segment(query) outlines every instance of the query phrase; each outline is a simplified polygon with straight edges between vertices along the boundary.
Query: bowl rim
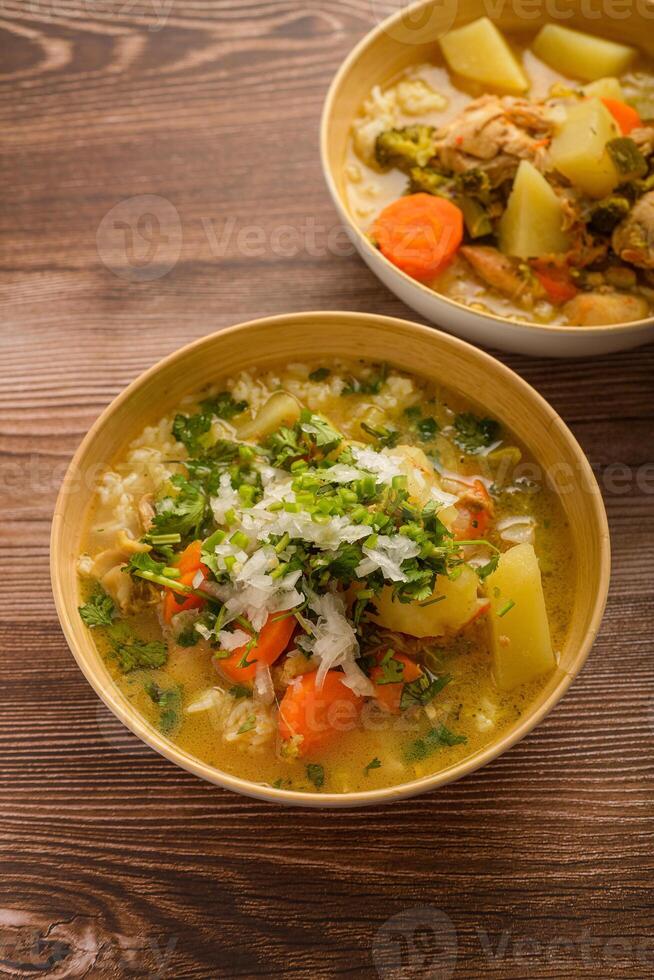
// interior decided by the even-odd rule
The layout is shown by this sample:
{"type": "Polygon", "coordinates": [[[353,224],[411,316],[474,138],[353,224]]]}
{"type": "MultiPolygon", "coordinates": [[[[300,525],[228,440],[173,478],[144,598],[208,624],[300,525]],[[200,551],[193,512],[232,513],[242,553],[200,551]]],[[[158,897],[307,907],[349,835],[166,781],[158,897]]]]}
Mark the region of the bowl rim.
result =
{"type": "MultiPolygon", "coordinates": [[[[306,311],[258,318],[212,332],[172,352],[137,376],[106,406],[92,425],[71,459],[56,501],[50,536],[50,575],[56,611],[64,636],[77,663],[93,690],[124,725],[151,748],[185,770],[206,781],[249,797],[287,805],[340,808],[381,804],[422,794],[472,773],[508,750],[535,728],[563,697],[586,661],[598,632],[607,600],[610,574],[610,542],[608,524],[602,496],[588,459],[571,431],[553,408],[531,385],[503,363],[477,347],[442,331],[407,320],[369,313],[342,311],[306,311]],[[100,656],[92,636],[88,635],[85,651],[78,644],[69,614],[70,599],[66,595],[57,571],[59,562],[65,560],[60,541],[67,509],[66,502],[73,499],[68,490],[97,434],[109,421],[116,409],[159,372],[196,349],[213,345],[218,337],[245,334],[253,328],[271,329],[310,317],[319,317],[322,322],[355,322],[393,330],[395,334],[418,334],[428,341],[436,336],[448,346],[472,353],[478,365],[505,377],[516,390],[545,409],[580,466],[579,480],[583,480],[589,511],[599,535],[600,558],[599,581],[587,632],[570,669],[561,672],[556,686],[545,701],[512,730],[472,756],[441,771],[394,786],[342,794],[284,790],[229,774],[200,760],[165,739],[128,704],[115,685],[104,685],[91,668],[92,661],[100,656]]],[[[78,595],[73,604],[76,610],[78,595]]]]}
{"type": "MultiPolygon", "coordinates": [[[[320,156],[323,175],[333,203],[346,226],[346,231],[360,253],[365,250],[371,260],[380,262],[390,273],[398,276],[407,284],[407,288],[413,288],[431,302],[444,304],[445,310],[449,307],[481,319],[489,319],[502,326],[521,327],[545,334],[578,336],[582,331],[587,335],[591,332],[602,336],[620,332],[626,335],[647,326],[654,326],[654,311],[650,316],[633,321],[624,321],[614,324],[594,325],[590,327],[541,323],[530,320],[511,320],[491,311],[480,311],[467,304],[453,299],[433,289],[414,279],[394,264],[372,245],[365,233],[356,224],[345,201],[340,194],[329,161],[329,136],[334,106],[340,87],[351,69],[363,52],[374,44],[379,37],[408,15],[424,7],[432,7],[438,5],[438,0],[417,0],[411,4],[388,16],[367,32],[355,45],[341,63],[329,86],[322,109],[320,124],[320,156]]],[[[654,0],[646,0],[650,6],[654,0]]]]}

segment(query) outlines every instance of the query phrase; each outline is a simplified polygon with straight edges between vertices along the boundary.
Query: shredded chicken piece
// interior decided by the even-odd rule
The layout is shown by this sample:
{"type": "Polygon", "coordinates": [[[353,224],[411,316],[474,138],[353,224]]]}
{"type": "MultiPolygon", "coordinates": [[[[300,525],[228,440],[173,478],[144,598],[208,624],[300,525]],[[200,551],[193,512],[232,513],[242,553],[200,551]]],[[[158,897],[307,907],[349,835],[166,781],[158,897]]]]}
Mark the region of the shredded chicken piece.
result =
{"type": "Polygon", "coordinates": [[[613,232],[612,241],[613,250],[624,261],[644,269],[654,269],[654,191],[650,191],[640,198],[627,216],[617,227],[613,232]]]}
{"type": "Polygon", "coordinates": [[[151,528],[155,514],[154,503],[154,496],[151,492],[143,495],[140,499],[138,505],[138,512],[144,531],[147,533],[151,528]]]}
{"type": "Polygon", "coordinates": [[[492,184],[496,186],[513,177],[522,159],[527,159],[543,170],[547,144],[553,132],[556,115],[554,109],[546,105],[508,96],[485,95],[470,103],[464,110],[437,133],[436,156],[442,167],[455,173],[481,168],[487,172],[492,184]]]}
{"type": "Polygon", "coordinates": [[[563,310],[570,325],[579,326],[590,326],[614,324],[642,319],[648,315],[649,307],[647,300],[642,297],[624,293],[609,291],[602,291],[581,293],[564,305],[563,310]]]}
{"type": "Polygon", "coordinates": [[[629,134],[630,138],[635,142],[642,154],[646,157],[650,155],[654,152],[654,126],[645,125],[634,129],[629,134]]]}
{"type": "Polygon", "coordinates": [[[527,307],[532,306],[534,295],[534,285],[520,275],[516,263],[497,249],[490,246],[462,246],[459,253],[466,259],[480,278],[487,284],[516,301],[527,307]]]}

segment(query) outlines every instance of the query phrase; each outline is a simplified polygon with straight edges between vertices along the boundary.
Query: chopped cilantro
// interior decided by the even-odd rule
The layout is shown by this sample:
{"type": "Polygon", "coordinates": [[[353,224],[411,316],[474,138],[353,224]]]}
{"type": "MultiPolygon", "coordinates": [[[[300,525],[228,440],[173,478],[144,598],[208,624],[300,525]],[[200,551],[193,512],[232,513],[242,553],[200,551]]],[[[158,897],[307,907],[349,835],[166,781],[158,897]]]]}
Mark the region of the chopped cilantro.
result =
{"type": "Polygon", "coordinates": [[[313,763],[309,763],[306,768],[307,776],[311,783],[319,790],[324,785],[325,777],[324,769],[322,765],[313,763]]]}
{"type": "Polygon", "coordinates": [[[177,686],[169,689],[162,689],[154,682],[150,682],[145,685],[146,692],[151,699],[160,709],[159,722],[159,727],[163,734],[169,734],[179,725],[181,718],[182,696],[181,688],[177,686]]]}
{"type": "Polygon", "coordinates": [[[375,438],[381,445],[392,449],[397,443],[399,438],[399,432],[387,426],[374,426],[362,420],[361,428],[367,433],[375,438]]]}
{"type": "Polygon", "coordinates": [[[248,402],[244,400],[236,401],[229,391],[222,391],[215,396],[201,401],[201,408],[204,413],[216,416],[224,420],[228,420],[245,411],[248,407],[248,402]]]}
{"type": "Polygon", "coordinates": [[[378,395],[388,375],[388,366],[385,364],[381,364],[378,370],[365,379],[350,378],[342,390],[343,395],[363,394],[378,395]]]}
{"type": "Polygon", "coordinates": [[[413,681],[404,684],[400,701],[401,711],[415,705],[425,706],[451,681],[451,675],[435,676],[425,669],[424,673],[413,681]]]}
{"type": "Polygon", "coordinates": [[[309,380],[316,382],[320,382],[325,380],[329,377],[331,373],[330,369],[324,367],[320,367],[313,371],[309,375],[309,380]]]}
{"type": "Polygon", "coordinates": [[[149,552],[138,552],[131,555],[126,567],[126,570],[131,573],[136,572],[149,572],[156,575],[162,575],[166,566],[166,562],[158,562],[152,558],[149,552]]]}
{"type": "Polygon", "coordinates": [[[180,413],[175,416],[172,427],[172,434],[177,441],[182,443],[191,455],[198,453],[209,447],[210,442],[209,434],[212,427],[211,417],[202,413],[188,416],[180,413]]]}
{"type": "Polygon", "coordinates": [[[235,699],[239,699],[250,696],[251,692],[249,688],[243,685],[239,684],[235,684],[230,688],[228,693],[235,699]]]}
{"type": "Polygon", "coordinates": [[[254,729],[256,725],[256,716],[251,714],[239,729],[238,728],[237,734],[243,734],[254,729]]]}
{"type": "Polygon", "coordinates": [[[100,627],[110,626],[113,620],[115,613],[115,606],[113,600],[99,585],[87,602],[79,608],[79,612],[82,619],[86,626],[92,629],[100,627]]]}
{"type": "Polygon", "coordinates": [[[436,728],[432,728],[422,737],[410,743],[405,749],[405,758],[407,762],[421,761],[430,755],[440,747],[453,746],[467,742],[466,737],[457,735],[441,724],[436,728]]]}
{"type": "Polygon", "coordinates": [[[455,416],[454,426],[455,432],[453,437],[455,444],[467,454],[476,454],[497,440],[501,428],[497,421],[489,418],[480,418],[471,413],[462,413],[455,416]]]}
{"type": "Polygon", "coordinates": [[[112,654],[116,659],[120,668],[124,672],[130,672],[137,669],[156,668],[163,666],[167,659],[167,652],[165,644],[159,641],[148,642],[134,635],[126,624],[120,623],[111,627],[108,632],[108,636],[112,649],[112,654]]]}
{"type": "Polygon", "coordinates": [[[208,505],[207,496],[198,486],[180,475],[176,475],[171,478],[170,482],[177,494],[165,497],[156,504],[156,513],[152,524],[158,533],[179,533],[182,537],[197,536],[200,528],[205,519],[208,505]]]}
{"type": "Polygon", "coordinates": [[[404,667],[404,663],[394,657],[394,649],[389,649],[384,655],[379,664],[381,670],[381,674],[375,678],[375,684],[382,685],[393,683],[400,683],[403,679],[404,667]]]}
{"type": "Polygon", "coordinates": [[[482,581],[497,569],[500,555],[498,553],[493,555],[487,563],[477,568],[477,575],[482,581]]]}
{"type": "Polygon", "coordinates": [[[367,776],[371,770],[380,768],[382,764],[378,757],[374,757],[364,768],[364,774],[367,776]]]}
{"type": "Polygon", "coordinates": [[[430,416],[430,417],[421,418],[416,424],[416,430],[419,437],[422,441],[427,442],[432,441],[439,430],[438,424],[434,418],[430,416]]]}
{"type": "Polygon", "coordinates": [[[194,628],[194,626],[189,626],[181,631],[175,638],[175,642],[178,646],[186,648],[196,646],[199,640],[199,634],[194,628]]]}
{"type": "Polygon", "coordinates": [[[331,424],[321,417],[312,413],[307,410],[303,410],[300,416],[300,420],[299,424],[301,431],[307,435],[312,443],[326,451],[337,446],[342,440],[342,435],[331,424]]]}

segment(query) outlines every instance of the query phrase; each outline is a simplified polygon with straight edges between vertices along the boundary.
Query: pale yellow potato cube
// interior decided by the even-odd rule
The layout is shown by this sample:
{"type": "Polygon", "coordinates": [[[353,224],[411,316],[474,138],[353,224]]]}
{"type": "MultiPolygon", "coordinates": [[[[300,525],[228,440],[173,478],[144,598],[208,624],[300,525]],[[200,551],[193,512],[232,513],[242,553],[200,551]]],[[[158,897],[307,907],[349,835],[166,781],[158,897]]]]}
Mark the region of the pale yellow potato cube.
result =
{"type": "Polygon", "coordinates": [[[617,123],[607,108],[596,97],[576,104],[568,110],[566,119],[553,139],[548,156],[548,166],[566,176],[574,186],[590,197],[600,198],[610,194],[620,181],[620,176],[606,148],[607,142],[618,137],[620,133],[617,123]]]}
{"type": "Polygon", "coordinates": [[[582,91],[587,98],[607,98],[624,101],[624,93],[621,85],[618,79],[614,77],[604,77],[587,84],[582,87],[582,91]]]}
{"type": "Polygon", "coordinates": [[[488,17],[483,17],[471,23],[445,34],[440,40],[442,52],[451,70],[465,78],[509,92],[518,94],[526,92],[529,87],[529,82],[520,64],[501,33],[488,17]]]}
{"type": "Polygon", "coordinates": [[[568,251],[571,242],[563,229],[564,216],[562,202],[544,176],[529,162],[523,160],[519,166],[505,212],[500,222],[499,241],[501,251],[508,255],[526,259],[568,251]]]}
{"type": "Polygon", "coordinates": [[[497,569],[486,580],[486,589],[490,604],[489,619],[495,678],[500,689],[509,690],[520,684],[528,682],[552,670],[556,665],[551,639],[538,559],[532,545],[524,542],[501,554],[497,569]]]}
{"type": "Polygon", "coordinates": [[[636,53],[634,48],[555,24],[547,24],[540,30],[531,47],[535,55],[552,68],[570,78],[580,78],[587,81],[597,80],[605,76],[619,76],[627,70],[636,53]]]}
{"type": "Polygon", "coordinates": [[[488,607],[487,600],[478,598],[478,576],[469,566],[463,566],[461,574],[453,581],[444,576],[438,576],[433,598],[444,597],[429,605],[414,602],[404,603],[393,600],[391,587],[385,587],[375,601],[379,615],[370,617],[381,626],[417,637],[438,636],[458,631],[488,607]]]}

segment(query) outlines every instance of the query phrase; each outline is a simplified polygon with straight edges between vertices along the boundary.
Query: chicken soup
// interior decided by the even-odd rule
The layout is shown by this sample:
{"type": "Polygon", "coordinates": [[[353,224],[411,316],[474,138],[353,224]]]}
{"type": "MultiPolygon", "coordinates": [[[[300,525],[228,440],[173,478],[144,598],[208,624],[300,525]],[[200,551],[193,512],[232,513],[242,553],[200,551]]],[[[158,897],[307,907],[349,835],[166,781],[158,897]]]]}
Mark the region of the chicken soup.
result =
{"type": "Polygon", "coordinates": [[[329,362],[240,375],[190,397],[174,412],[147,428],[99,479],[79,561],[82,615],[116,684],[146,721],[187,752],[220,770],[281,789],[344,793],[389,786],[444,769],[492,743],[517,720],[556,669],[572,606],[573,558],[563,511],[523,448],[499,420],[440,387],[381,364],[329,362]]]}
{"type": "Polygon", "coordinates": [[[353,124],[345,169],[345,197],[354,220],[386,257],[408,275],[445,296],[476,309],[520,321],[588,326],[634,321],[651,316],[654,308],[654,65],[633,48],[556,25],[547,25],[534,37],[504,37],[490,20],[483,18],[435,39],[433,62],[417,64],[384,85],[374,86],[353,124]]]}

